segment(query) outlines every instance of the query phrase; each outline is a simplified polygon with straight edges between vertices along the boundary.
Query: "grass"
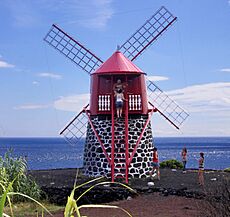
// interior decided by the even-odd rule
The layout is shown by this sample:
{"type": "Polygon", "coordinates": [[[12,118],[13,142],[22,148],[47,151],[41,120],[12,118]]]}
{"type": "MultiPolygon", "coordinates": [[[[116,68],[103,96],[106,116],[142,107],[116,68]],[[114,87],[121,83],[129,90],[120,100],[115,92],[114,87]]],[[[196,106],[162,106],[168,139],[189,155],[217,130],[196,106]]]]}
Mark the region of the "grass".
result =
{"type": "Polygon", "coordinates": [[[10,216],[15,217],[14,213],[13,206],[16,202],[24,201],[28,201],[28,200],[32,201],[41,207],[41,215],[44,216],[44,210],[50,214],[48,215],[52,215],[47,208],[38,201],[40,197],[40,190],[38,185],[28,176],[27,171],[27,164],[26,159],[21,157],[17,158],[12,155],[12,151],[8,151],[2,158],[0,155],[0,217],[5,216],[10,216]],[[6,215],[6,207],[10,208],[7,213],[11,213],[6,215]]]}
{"type": "Polygon", "coordinates": [[[126,210],[118,206],[108,205],[89,204],[85,205],[78,206],[77,202],[86,194],[91,191],[91,190],[97,186],[102,185],[112,184],[119,185],[127,189],[136,193],[133,189],[126,185],[121,183],[113,182],[114,183],[105,181],[101,182],[95,184],[90,187],[85,191],[76,199],[74,197],[75,191],[82,187],[82,186],[90,184],[94,182],[100,181],[104,178],[103,177],[99,177],[84,183],[80,185],[76,186],[77,176],[76,177],[76,181],[75,179],[74,187],[68,199],[65,209],[64,213],[64,217],[74,217],[76,213],[76,216],[79,217],[88,217],[86,216],[82,216],[80,210],[83,208],[94,208],[111,209],[122,210],[122,212],[126,213],[127,216],[132,217],[132,215],[126,210]]]}
{"type": "MultiPolygon", "coordinates": [[[[41,214],[42,212],[42,208],[38,205],[34,203],[30,202],[22,202],[20,203],[19,203],[12,205],[12,207],[14,211],[14,216],[17,217],[37,217],[37,214],[41,214]]],[[[62,211],[63,213],[64,207],[65,206],[60,206],[53,204],[49,203],[46,201],[42,201],[42,203],[50,212],[54,214],[54,213],[62,211]]],[[[8,206],[4,208],[5,213],[10,213],[10,206],[9,208],[8,206]]]]}

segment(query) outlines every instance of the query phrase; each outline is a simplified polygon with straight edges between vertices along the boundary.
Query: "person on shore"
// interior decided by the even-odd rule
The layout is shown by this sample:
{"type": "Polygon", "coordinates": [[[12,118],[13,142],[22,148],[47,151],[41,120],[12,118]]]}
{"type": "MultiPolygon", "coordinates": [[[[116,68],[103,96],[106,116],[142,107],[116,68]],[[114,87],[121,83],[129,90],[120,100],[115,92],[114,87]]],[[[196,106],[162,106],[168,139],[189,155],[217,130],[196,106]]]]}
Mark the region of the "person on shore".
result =
{"type": "Polygon", "coordinates": [[[153,161],[151,163],[152,171],[150,173],[150,177],[153,177],[155,173],[156,172],[158,180],[160,180],[160,176],[159,163],[159,159],[157,149],[155,146],[153,149],[153,161]]]}
{"type": "Polygon", "coordinates": [[[187,150],[185,146],[182,150],[181,154],[183,166],[183,173],[187,172],[186,171],[187,157],[187,150]]]}
{"type": "Polygon", "coordinates": [[[122,113],[124,101],[126,101],[125,97],[124,99],[124,93],[123,95],[122,89],[117,89],[115,92],[115,96],[114,94],[115,100],[116,110],[117,114],[117,118],[121,118],[122,117],[122,113]]]}
{"type": "Polygon", "coordinates": [[[204,186],[204,154],[202,151],[200,154],[199,162],[198,160],[199,166],[198,175],[198,179],[199,185],[204,186]]]}

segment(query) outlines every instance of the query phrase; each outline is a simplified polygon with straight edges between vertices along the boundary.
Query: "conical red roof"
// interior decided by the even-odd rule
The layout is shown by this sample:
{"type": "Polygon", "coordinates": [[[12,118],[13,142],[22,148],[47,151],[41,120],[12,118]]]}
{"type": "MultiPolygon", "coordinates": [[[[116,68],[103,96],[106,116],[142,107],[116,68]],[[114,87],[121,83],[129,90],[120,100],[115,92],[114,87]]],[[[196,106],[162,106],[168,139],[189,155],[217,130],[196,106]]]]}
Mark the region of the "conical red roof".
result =
{"type": "Polygon", "coordinates": [[[116,51],[113,55],[98,68],[94,73],[119,73],[117,74],[124,73],[143,73],[143,71],[141,70],[135,65],[119,51],[116,51]]]}

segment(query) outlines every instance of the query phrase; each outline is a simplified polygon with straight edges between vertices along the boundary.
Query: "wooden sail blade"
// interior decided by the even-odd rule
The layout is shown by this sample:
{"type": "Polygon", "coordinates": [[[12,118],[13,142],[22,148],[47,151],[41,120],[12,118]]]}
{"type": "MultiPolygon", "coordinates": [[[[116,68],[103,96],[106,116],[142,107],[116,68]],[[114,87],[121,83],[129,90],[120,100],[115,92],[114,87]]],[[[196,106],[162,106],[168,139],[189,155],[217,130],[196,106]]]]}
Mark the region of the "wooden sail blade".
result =
{"type": "Polygon", "coordinates": [[[51,28],[47,34],[44,39],[48,44],[56,49],[81,68],[89,74],[90,74],[98,68],[103,62],[100,58],[99,58],[89,50],[85,48],[82,44],[75,40],[57,26],[53,24],[51,28]]]}
{"type": "Polygon", "coordinates": [[[78,144],[83,141],[86,135],[87,128],[88,124],[88,118],[86,114],[85,113],[85,107],[82,111],[69,122],[60,133],[60,135],[64,136],[64,137],[71,145],[75,145],[78,144]]]}
{"type": "Polygon", "coordinates": [[[146,21],[142,27],[141,27],[120,47],[120,51],[127,57],[132,61],[136,59],[141,53],[155,41],[176,21],[177,17],[174,17],[163,5],[152,17],[146,21]]]}
{"type": "Polygon", "coordinates": [[[149,80],[147,80],[148,97],[149,97],[150,104],[155,107],[162,116],[174,126],[178,129],[187,118],[188,118],[189,114],[183,109],[173,100],[164,92],[151,81],[149,80]]]}

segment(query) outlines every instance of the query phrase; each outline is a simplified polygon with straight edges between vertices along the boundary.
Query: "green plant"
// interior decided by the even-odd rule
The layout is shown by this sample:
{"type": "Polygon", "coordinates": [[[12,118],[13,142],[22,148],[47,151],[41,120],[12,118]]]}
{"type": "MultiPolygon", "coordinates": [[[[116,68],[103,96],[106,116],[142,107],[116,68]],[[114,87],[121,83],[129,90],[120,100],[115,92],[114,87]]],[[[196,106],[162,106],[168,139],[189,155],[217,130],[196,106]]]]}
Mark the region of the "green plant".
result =
{"type": "Polygon", "coordinates": [[[163,168],[177,169],[181,169],[183,168],[183,164],[181,162],[174,159],[169,159],[171,160],[167,160],[160,163],[160,167],[163,168]]]}
{"type": "Polygon", "coordinates": [[[12,150],[10,150],[5,153],[4,157],[0,157],[0,217],[5,216],[10,216],[2,212],[5,206],[7,201],[9,203],[11,215],[14,216],[12,206],[12,200],[19,201],[23,198],[29,200],[31,200],[37,204],[42,207],[42,217],[43,215],[43,210],[45,210],[51,215],[52,215],[40,202],[35,199],[40,198],[40,190],[38,186],[27,174],[27,163],[25,159],[21,157],[15,159],[12,155],[12,150]]]}
{"type": "Polygon", "coordinates": [[[224,172],[230,172],[230,168],[226,168],[225,170],[224,168],[224,172]]]}
{"type": "Polygon", "coordinates": [[[31,200],[36,203],[40,206],[42,207],[42,217],[44,216],[44,210],[46,210],[52,217],[52,214],[47,210],[45,206],[44,206],[39,202],[33,198],[25,194],[18,192],[12,192],[14,182],[17,180],[18,176],[20,176],[20,173],[10,182],[8,186],[6,186],[2,183],[0,181],[0,187],[2,188],[3,192],[0,197],[0,217],[4,216],[6,217],[10,217],[10,216],[2,212],[4,208],[6,203],[6,199],[7,199],[10,207],[10,210],[12,217],[14,216],[12,207],[12,203],[10,197],[10,196],[14,195],[21,196],[30,200],[31,200]]]}
{"type": "MultiPolygon", "coordinates": [[[[40,193],[41,193],[40,189],[36,183],[27,173],[27,163],[25,158],[21,157],[15,158],[17,157],[13,157],[13,152],[12,150],[8,150],[3,157],[0,157],[0,183],[4,186],[9,186],[12,181],[12,191],[15,192],[22,192],[27,195],[35,199],[39,199],[40,197],[40,193]]],[[[16,195],[12,198],[14,202],[25,200],[25,197],[21,197],[17,195],[16,195]]],[[[2,187],[0,190],[0,194],[3,194],[4,190],[2,187]]]]}
{"type": "MultiPolygon", "coordinates": [[[[111,182],[106,181],[97,183],[90,187],[84,192],[75,200],[74,197],[75,190],[76,190],[81,187],[88,184],[102,179],[104,177],[100,177],[82,184],[78,186],[76,186],[76,179],[75,182],[74,187],[68,199],[65,209],[64,213],[64,217],[74,217],[75,212],[77,216],[78,217],[85,217],[87,216],[82,216],[80,212],[80,209],[85,208],[100,208],[115,209],[119,209],[121,210],[129,216],[132,217],[132,216],[129,212],[122,208],[117,206],[109,205],[94,205],[92,204],[88,205],[84,205],[78,206],[77,203],[80,199],[84,195],[95,187],[99,185],[102,185],[111,184],[111,182]]],[[[130,190],[131,191],[135,192],[133,189],[124,184],[120,183],[112,183],[113,184],[121,185],[122,186],[130,190]]]]}

